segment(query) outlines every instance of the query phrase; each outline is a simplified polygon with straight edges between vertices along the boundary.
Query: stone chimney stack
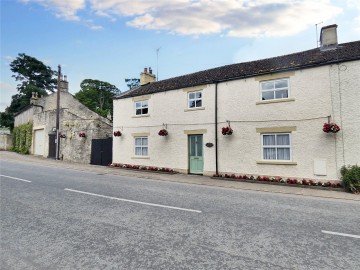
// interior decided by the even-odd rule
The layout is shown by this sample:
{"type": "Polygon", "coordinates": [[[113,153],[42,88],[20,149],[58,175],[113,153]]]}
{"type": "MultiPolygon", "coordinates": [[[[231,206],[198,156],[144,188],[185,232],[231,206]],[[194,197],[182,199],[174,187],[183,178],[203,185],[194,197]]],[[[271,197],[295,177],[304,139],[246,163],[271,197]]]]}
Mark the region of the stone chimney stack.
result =
{"type": "Polygon", "coordinates": [[[338,45],[337,34],[337,26],[338,25],[335,24],[331,25],[325,26],[321,28],[320,39],[320,49],[323,50],[332,49],[336,49],[337,45],[338,45]]]}
{"type": "Polygon", "coordinates": [[[36,92],[32,92],[32,96],[30,100],[30,104],[34,104],[37,105],[38,103],[38,98],[39,100],[38,93],[36,92]]]}
{"type": "Polygon", "coordinates": [[[140,75],[140,86],[150,83],[154,82],[156,81],[156,77],[153,73],[152,75],[152,71],[151,67],[147,68],[145,67],[143,72],[140,75]]]}
{"type": "Polygon", "coordinates": [[[61,76],[60,83],[60,91],[64,92],[68,92],[69,91],[67,77],[65,74],[65,76],[61,76]]]}

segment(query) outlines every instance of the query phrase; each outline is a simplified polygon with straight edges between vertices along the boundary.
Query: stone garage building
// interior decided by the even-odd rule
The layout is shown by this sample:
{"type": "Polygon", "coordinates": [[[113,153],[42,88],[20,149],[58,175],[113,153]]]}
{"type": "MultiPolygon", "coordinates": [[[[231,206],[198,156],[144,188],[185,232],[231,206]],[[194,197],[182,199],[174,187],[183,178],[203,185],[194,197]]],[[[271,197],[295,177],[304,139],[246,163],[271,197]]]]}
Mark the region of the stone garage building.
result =
{"type": "MultiPolygon", "coordinates": [[[[68,83],[66,79],[61,81],[60,101],[60,115],[59,119],[60,125],[59,130],[61,135],[60,142],[59,157],[64,160],[82,163],[91,163],[92,147],[93,141],[97,139],[104,139],[109,140],[111,145],[112,135],[112,124],[110,120],[99,115],[89,109],[81,103],[68,92],[68,83]]],[[[30,153],[44,157],[55,158],[56,152],[56,115],[57,93],[44,97],[39,97],[33,95],[30,106],[15,116],[15,127],[30,121],[33,121],[32,143],[30,153]]],[[[110,164],[111,162],[112,154],[111,152],[105,153],[110,164]]],[[[93,151],[93,155],[101,155],[102,152],[100,148],[98,153],[93,151]]]]}

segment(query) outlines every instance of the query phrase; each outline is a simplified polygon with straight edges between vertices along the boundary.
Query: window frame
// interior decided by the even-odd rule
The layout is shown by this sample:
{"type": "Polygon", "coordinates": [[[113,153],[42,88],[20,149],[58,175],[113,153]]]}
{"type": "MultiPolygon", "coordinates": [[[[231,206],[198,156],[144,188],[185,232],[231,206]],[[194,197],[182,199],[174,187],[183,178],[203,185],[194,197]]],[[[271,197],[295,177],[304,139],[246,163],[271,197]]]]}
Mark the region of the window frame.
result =
{"type": "Polygon", "coordinates": [[[194,109],[203,108],[203,91],[201,90],[197,90],[195,91],[191,91],[187,93],[187,108],[191,110],[194,109]],[[195,106],[193,107],[190,107],[190,101],[194,101],[195,102],[195,106]],[[196,94],[199,93],[201,93],[201,98],[196,98],[196,94]],[[201,106],[196,106],[197,105],[197,101],[201,100],[199,101],[201,101],[201,106]],[[194,99],[190,99],[190,94],[194,94],[194,99]]]}
{"type": "Polygon", "coordinates": [[[264,101],[281,100],[285,100],[290,98],[290,78],[279,78],[277,79],[265,80],[260,82],[260,101],[264,101]],[[282,90],[287,90],[287,97],[281,98],[276,98],[276,92],[279,91],[284,91],[282,90]],[[278,81],[287,81],[287,87],[277,88],[275,87],[275,83],[278,81]],[[271,99],[263,99],[263,93],[266,92],[273,92],[273,98],[271,99]],[[274,85],[272,89],[267,89],[263,90],[263,85],[266,83],[270,83],[268,82],[273,82],[274,85]]]}
{"type": "Polygon", "coordinates": [[[292,160],[292,150],[293,152],[292,145],[292,133],[290,132],[273,132],[269,133],[262,133],[261,136],[261,160],[266,161],[272,161],[287,162],[291,162],[292,160]],[[264,149],[267,148],[275,148],[276,152],[276,159],[265,159],[264,156],[264,149]],[[288,148],[289,150],[289,159],[278,159],[278,148],[288,148]],[[289,145],[281,145],[277,144],[277,136],[280,135],[288,135],[289,137],[289,145]],[[267,135],[275,135],[275,145],[264,145],[264,139],[262,138],[267,135]]]}
{"type": "Polygon", "coordinates": [[[134,153],[135,157],[148,157],[149,155],[149,137],[147,136],[135,136],[134,139],[134,153]],[[137,155],[136,150],[138,148],[142,149],[141,150],[141,155],[137,155]],[[147,144],[145,147],[142,142],[143,142],[143,139],[147,139],[147,144]],[[147,155],[143,155],[143,149],[146,148],[147,150],[147,155]],[[137,139],[141,139],[141,144],[139,145],[136,144],[137,139]]]}
{"type": "Polygon", "coordinates": [[[149,104],[148,100],[139,100],[141,101],[136,101],[134,102],[135,116],[144,116],[149,114],[149,104]],[[146,107],[147,108],[147,113],[143,113],[143,111],[146,107]],[[137,114],[137,110],[140,109],[141,111],[141,113],[139,114],[137,114]],[[140,103],[141,105],[141,107],[137,108],[137,104],[140,103]],[[144,103],[145,103],[146,101],[146,106],[145,108],[143,104],[144,103]]]}

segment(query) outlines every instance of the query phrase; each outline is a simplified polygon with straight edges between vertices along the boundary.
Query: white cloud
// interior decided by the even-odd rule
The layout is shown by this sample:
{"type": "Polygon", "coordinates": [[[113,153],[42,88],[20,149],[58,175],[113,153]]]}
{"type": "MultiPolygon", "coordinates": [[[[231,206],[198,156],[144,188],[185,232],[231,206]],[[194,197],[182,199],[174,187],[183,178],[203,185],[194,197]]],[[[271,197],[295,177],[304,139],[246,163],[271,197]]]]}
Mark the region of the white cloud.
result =
{"type": "Polygon", "coordinates": [[[84,9],[85,7],[85,1],[87,0],[22,0],[20,1],[24,3],[28,3],[32,2],[37,3],[49,9],[50,10],[54,11],[56,16],[67,20],[77,21],[81,19],[79,17],[76,13],[80,10],[84,9]]]}
{"type": "Polygon", "coordinates": [[[11,56],[6,56],[4,57],[6,61],[10,63],[10,62],[14,60],[15,58],[11,56]]]}
{"type": "Polygon", "coordinates": [[[346,3],[348,8],[356,12],[357,14],[355,18],[354,19],[354,29],[360,32],[360,5],[358,0],[347,0],[346,3]]]}
{"type": "Polygon", "coordinates": [[[280,36],[285,36],[298,33],[315,24],[320,18],[324,21],[334,17],[342,11],[342,9],[331,4],[330,0],[320,0],[316,1],[310,0],[245,0],[241,1],[233,0],[220,0],[216,1],[208,0],[189,0],[155,1],[151,0],[147,1],[133,0],[134,1],[120,0],[90,0],[91,8],[98,12],[127,17],[129,18],[127,25],[141,29],[162,30],[172,33],[186,35],[217,34],[222,34],[239,37],[280,36]]]}
{"type": "Polygon", "coordinates": [[[9,106],[11,102],[11,98],[13,94],[14,96],[17,92],[16,86],[2,81],[0,81],[0,93],[1,97],[0,106],[0,110],[1,112],[5,111],[5,108],[9,106]]]}
{"type": "Polygon", "coordinates": [[[91,25],[90,24],[89,29],[94,30],[101,30],[104,28],[102,26],[98,25],[91,25]]]}
{"type": "MultiPolygon", "coordinates": [[[[113,22],[117,16],[127,19],[126,24],[131,27],[160,31],[183,35],[195,35],[215,34],[239,37],[258,37],[289,36],[300,32],[315,24],[320,20],[325,21],[331,20],[343,10],[329,0],[201,0],[170,0],[166,1],[152,0],[38,0],[21,0],[25,2],[35,2],[55,11],[58,16],[71,20],[79,20],[78,11],[85,9],[86,4],[96,16],[107,17],[113,22]]],[[[102,26],[90,25],[89,29],[100,30],[102,26]]],[[[357,0],[347,0],[349,4],[356,4],[357,0]]]]}

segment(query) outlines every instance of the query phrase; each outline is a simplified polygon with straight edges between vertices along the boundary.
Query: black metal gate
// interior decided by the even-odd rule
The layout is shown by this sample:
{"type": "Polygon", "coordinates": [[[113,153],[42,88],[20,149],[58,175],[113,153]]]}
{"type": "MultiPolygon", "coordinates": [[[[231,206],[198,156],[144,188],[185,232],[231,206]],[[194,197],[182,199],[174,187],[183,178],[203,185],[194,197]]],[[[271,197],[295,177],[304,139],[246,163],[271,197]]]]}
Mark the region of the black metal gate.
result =
{"type": "Polygon", "coordinates": [[[49,138],[49,147],[48,158],[56,158],[56,134],[48,134],[49,138]]]}
{"type": "Polygon", "coordinates": [[[91,164],[96,165],[102,165],[106,166],[112,163],[112,138],[107,138],[109,139],[93,139],[92,141],[91,156],[91,164]]]}

